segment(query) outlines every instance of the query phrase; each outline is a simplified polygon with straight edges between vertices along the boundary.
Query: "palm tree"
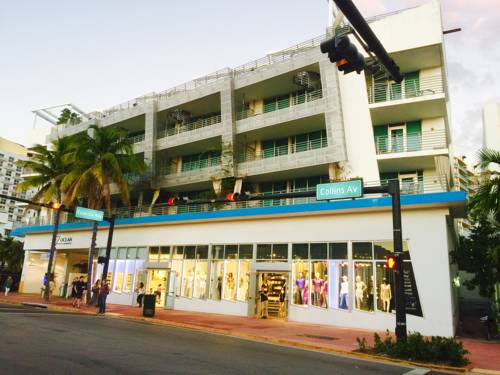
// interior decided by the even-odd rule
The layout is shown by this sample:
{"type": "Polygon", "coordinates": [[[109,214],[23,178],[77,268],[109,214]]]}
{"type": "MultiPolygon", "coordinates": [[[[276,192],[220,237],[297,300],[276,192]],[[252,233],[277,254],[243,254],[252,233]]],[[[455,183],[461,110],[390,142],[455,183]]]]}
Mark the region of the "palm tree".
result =
{"type": "Polygon", "coordinates": [[[79,198],[85,198],[89,207],[97,209],[104,205],[109,215],[111,214],[111,192],[110,187],[112,183],[116,184],[121,194],[121,198],[125,205],[130,205],[129,187],[126,173],[138,173],[144,171],[144,162],[134,155],[131,141],[126,138],[128,133],[125,129],[106,127],[100,127],[94,125],[89,128],[92,132],[80,136],[77,141],[78,147],[70,154],[69,158],[74,164],[72,169],[64,179],[61,187],[65,193],[67,204],[71,204],[79,198]]]}
{"type": "Polygon", "coordinates": [[[33,174],[26,177],[18,186],[18,191],[25,191],[31,189],[38,189],[32,199],[33,201],[42,202],[47,202],[54,201],[61,202],[63,198],[63,193],[60,185],[71,169],[71,165],[67,161],[67,156],[74,148],[74,137],[64,137],[53,141],[50,150],[47,146],[38,144],[31,148],[32,155],[28,161],[21,161],[18,163],[33,174]]]}
{"type": "Polygon", "coordinates": [[[64,108],[61,112],[58,119],[57,120],[57,125],[66,124],[70,124],[74,125],[80,123],[81,121],[80,115],[79,117],[77,113],[76,113],[67,108],[64,108]]]}
{"type": "Polygon", "coordinates": [[[7,268],[9,272],[19,272],[21,271],[24,259],[23,243],[19,241],[15,240],[11,237],[4,237],[0,239],[0,264],[2,267],[7,263],[7,268]]]}
{"type": "Polygon", "coordinates": [[[500,220],[500,152],[492,149],[484,149],[479,152],[480,166],[482,170],[479,182],[479,186],[475,194],[471,199],[471,208],[473,214],[492,218],[497,224],[500,220]]]}

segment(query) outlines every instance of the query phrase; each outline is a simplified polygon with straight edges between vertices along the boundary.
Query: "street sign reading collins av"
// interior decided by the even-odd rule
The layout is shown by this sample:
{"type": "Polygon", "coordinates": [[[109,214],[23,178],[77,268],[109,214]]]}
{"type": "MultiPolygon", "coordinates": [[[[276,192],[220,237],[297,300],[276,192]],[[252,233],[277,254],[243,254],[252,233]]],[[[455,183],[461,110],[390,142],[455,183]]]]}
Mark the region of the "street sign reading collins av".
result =
{"type": "Polygon", "coordinates": [[[95,210],[83,207],[76,207],[75,216],[78,218],[97,221],[102,221],[104,217],[104,212],[99,210],[95,210]]]}
{"type": "Polygon", "coordinates": [[[363,183],[361,179],[357,179],[353,180],[332,183],[318,184],[316,187],[316,200],[330,200],[339,199],[354,198],[358,198],[363,196],[363,183]]]}

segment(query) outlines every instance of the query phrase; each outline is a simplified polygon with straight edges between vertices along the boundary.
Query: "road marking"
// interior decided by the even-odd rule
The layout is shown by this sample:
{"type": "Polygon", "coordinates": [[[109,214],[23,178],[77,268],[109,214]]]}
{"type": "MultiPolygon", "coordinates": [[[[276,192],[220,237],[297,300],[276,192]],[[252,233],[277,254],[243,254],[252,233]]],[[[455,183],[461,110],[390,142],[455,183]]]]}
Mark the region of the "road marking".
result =
{"type": "Polygon", "coordinates": [[[425,369],[421,369],[417,368],[417,369],[412,370],[403,374],[404,375],[422,375],[426,374],[431,370],[425,369]]]}

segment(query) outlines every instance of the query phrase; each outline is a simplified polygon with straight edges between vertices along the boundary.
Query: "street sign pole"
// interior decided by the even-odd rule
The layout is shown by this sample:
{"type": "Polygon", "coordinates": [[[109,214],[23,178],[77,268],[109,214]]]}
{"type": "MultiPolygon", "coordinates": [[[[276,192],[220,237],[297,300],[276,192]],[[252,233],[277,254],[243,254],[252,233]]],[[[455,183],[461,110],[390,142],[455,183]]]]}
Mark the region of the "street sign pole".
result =
{"type": "Polygon", "coordinates": [[[93,267],[93,263],[94,253],[96,246],[96,241],[98,226],[98,221],[94,221],[93,223],[92,234],[91,244],[89,250],[88,257],[88,261],[87,284],[87,289],[86,293],[87,301],[87,305],[90,305],[91,297],[92,281],[93,267]]]}
{"type": "Polygon", "coordinates": [[[407,337],[406,316],[406,307],[404,286],[403,263],[403,249],[401,217],[400,190],[399,180],[390,180],[388,188],[392,198],[393,237],[394,252],[396,260],[395,277],[395,296],[396,318],[396,326],[395,331],[398,341],[406,341],[407,337]]]}
{"type": "Polygon", "coordinates": [[[110,225],[109,226],[108,238],[107,242],[106,253],[105,257],[106,257],[103,269],[102,277],[101,282],[103,283],[107,278],[111,248],[113,237],[115,222],[115,215],[112,215],[109,220],[110,225]]]}

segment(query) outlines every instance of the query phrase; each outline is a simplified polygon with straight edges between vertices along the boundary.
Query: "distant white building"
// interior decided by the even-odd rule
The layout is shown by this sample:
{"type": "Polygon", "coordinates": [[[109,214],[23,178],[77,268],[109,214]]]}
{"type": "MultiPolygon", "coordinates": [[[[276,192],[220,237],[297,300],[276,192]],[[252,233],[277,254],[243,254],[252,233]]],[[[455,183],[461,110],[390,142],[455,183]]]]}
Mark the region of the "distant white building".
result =
{"type": "Polygon", "coordinates": [[[496,150],[500,150],[500,103],[489,103],[484,106],[483,111],[483,147],[496,150]]]}

